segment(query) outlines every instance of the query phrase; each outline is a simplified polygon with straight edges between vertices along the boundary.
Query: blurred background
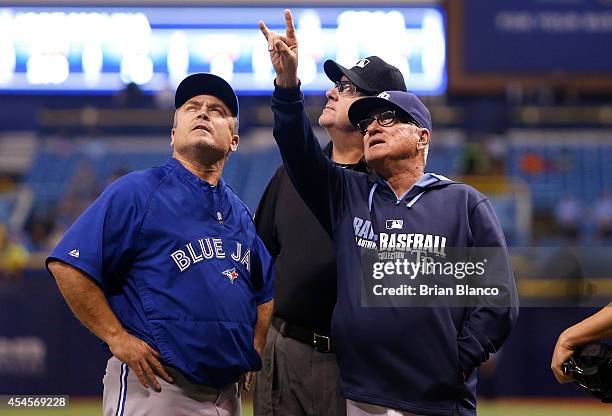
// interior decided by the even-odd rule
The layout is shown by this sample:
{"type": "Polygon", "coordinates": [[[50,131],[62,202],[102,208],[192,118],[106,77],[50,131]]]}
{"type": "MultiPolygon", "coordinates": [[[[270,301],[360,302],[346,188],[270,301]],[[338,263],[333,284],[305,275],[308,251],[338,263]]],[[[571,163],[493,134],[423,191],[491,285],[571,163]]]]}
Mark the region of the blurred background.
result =
{"type": "MultiPolygon", "coordinates": [[[[467,182],[486,194],[493,202],[510,246],[522,302],[520,321],[502,350],[478,371],[481,415],[604,415],[612,410],[586,397],[572,385],[557,385],[548,365],[558,334],[612,299],[612,0],[567,0],[329,1],[269,2],[255,0],[226,2],[81,0],[0,2],[0,394],[70,394],[71,409],[48,414],[99,414],[103,375],[108,352],[70,313],[43,261],[67,228],[110,182],[127,172],[161,164],[170,156],[169,135],[172,122],[174,88],[183,77],[192,72],[214,72],[233,84],[240,98],[240,149],[229,158],[223,177],[254,212],[268,181],[281,162],[271,134],[272,114],[269,106],[273,75],[265,43],[256,23],[262,18],[272,30],[284,30],[283,8],[292,8],[300,44],[300,75],[310,117],[316,122],[325,102],[324,91],[331,86],[321,67],[327,58],[349,67],[362,57],[376,54],[401,69],[409,89],[421,96],[431,110],[434,126],[427,170],[467,182]]],[[[1,407],[0,414],[30,414],[1,407]]],[[[245,414],[250,414],[250,397],[245,395],[245,414]]],[[[318,138],[327,143],[326,132],[318,128],[318,138]]]]}

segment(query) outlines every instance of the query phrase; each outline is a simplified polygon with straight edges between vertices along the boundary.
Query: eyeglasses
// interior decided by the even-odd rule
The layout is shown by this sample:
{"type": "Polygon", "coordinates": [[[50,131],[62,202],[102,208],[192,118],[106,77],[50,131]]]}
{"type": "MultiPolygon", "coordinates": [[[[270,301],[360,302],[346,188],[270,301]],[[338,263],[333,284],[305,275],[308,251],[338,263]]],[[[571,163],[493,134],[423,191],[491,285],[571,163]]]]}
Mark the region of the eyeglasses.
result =
{"type": "Polygon", "coordinates": [[[372,116],[368,118],[364,119],[357,123],[357,127],[360,132],[365,135],[369,126],[376,120],[380,126],[389,126],[393,124],[397,121],[399,121],[419,127],[420,127],[415,121],[407,119],[405,116],[396,116],[395,110],[388,110],[372,116]]]}
{"type": "Polygon", "coordinates": [[[337,89],[339,94],[345,96],[354,95],[357,91],[357,86],[351,82],[349,81],[337,81],[333,84],[335,84],[335,88],[337,89]]]}

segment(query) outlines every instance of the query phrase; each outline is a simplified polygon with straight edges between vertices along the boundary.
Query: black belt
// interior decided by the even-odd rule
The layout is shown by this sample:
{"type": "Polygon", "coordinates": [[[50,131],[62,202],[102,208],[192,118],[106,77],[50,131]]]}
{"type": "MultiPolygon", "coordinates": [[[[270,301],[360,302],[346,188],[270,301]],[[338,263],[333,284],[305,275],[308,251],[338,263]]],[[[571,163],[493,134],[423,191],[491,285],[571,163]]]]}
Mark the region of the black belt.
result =
{"type": "Polygon", "coordinates": [[[325,335],[319,334],[312,331],[289,323],[277,317],[273,317],[272,324],[282,335],[312,346],[317,352],[328,353],[333,352],[333,345],[330,337],[325,335]]]}

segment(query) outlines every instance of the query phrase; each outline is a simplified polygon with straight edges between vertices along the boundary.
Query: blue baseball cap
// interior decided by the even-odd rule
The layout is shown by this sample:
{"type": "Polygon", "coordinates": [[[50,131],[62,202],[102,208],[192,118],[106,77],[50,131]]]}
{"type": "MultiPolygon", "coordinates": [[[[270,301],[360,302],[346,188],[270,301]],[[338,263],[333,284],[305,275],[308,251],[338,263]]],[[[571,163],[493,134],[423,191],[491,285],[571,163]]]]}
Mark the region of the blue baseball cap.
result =
{"type": "Polygon", "coordinates": [[[234,117],[237,117],[239,109],[238,100],[234,91],[230,84],[222,78],[216,75],[208,73],[195,73],[184,78],[176,89],[175,98],[175,109],[179,108],[192,97],[200,95],[210,95],[219,98],[228,108],[234,117]]]}
{"type": "Polygon", "coordinates": [[[352,125],[356,127],[359,122],[369,117],[372,110],[379,109],[392,109],[403,113],[414,120],[419,127],[426,128],[431,134],[432,128],[432,124],[430,112],[415,94],[401,91],[385,91],[374,97],[365,97],[355,101],[350,107],[348,113],[349,119],[352,125]]]}

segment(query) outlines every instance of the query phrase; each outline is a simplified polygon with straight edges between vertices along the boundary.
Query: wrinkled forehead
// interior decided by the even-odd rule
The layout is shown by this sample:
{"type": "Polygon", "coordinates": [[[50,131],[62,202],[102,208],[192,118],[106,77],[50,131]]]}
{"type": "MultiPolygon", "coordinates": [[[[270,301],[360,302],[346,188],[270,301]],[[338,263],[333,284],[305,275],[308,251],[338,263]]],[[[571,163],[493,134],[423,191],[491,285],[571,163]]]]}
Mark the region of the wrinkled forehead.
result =
{"type": "Polygon", "coordinates": [[[199,95],[192,97],[185,102],[180,108],[184,108],[190,105],[194,105],[200,107],[204,107],[217,106],[223,108],[227,114],[230,114],[231,112],[227,106],[222,100],[215,96],[209,95],[199,95]]]}

